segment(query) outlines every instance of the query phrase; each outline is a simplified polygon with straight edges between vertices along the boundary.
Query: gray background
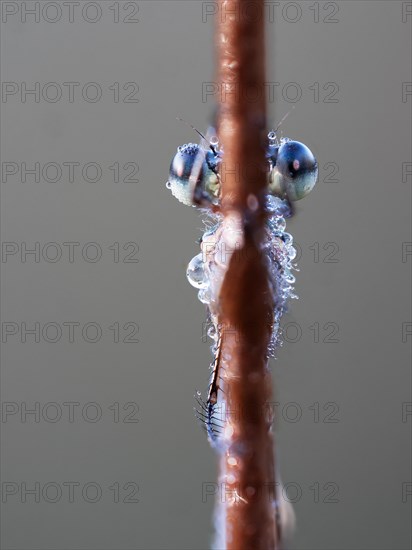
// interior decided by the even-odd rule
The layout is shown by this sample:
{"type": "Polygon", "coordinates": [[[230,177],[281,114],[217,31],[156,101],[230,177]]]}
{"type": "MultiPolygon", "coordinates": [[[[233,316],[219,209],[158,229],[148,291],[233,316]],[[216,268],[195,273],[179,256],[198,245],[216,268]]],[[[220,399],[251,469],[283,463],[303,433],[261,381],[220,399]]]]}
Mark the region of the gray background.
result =
{"type": "MultiPolygon", "coordinates": [[[[16,331],[3,342],[1,375],[3,411],[2,422],[1,472],[3,489],[1,549],[206,549],[210,543],[213,498],[202,495],[206,483],[216,482],[216,459],[192,413],[194,391],[207,389],[209,344],[202,339],[205,313],[185,277],[186,264],[196,254],[202,223],[196,211],[179,204],[165,188],[170,160],[178,145],[198,138],[174,117],[181,116],[205,131],[214,108],[213,98],[202,98],[202,83],[213,81],[213,19],[201,20],[206,3],[191,1],[119,2],[119,23],[114,22],[116,3],[100,0],[101,20],[90,24],[76,7],[72,23],[65,7],[61,20],[50,24],[57,10],[51,4],[36,23],[31,15],[22,23],[22,2],[10,2],[19,12],[1,23],[1,80],[17,84],[18,93],[2,97],[1,163],[15,162],[20,172],[1,181],[1,240],[18,251],[2,261],[2,328],[16,331]],[[64,171],[59,182],[21,180],[21,164],[56,162],[64,171]],[[71,184],[64,162],[99,163],[103,176],[95,184],[82,177],[80,168],[71,184]],[[22,82],[29,88],[53,82],[62,85],[63,97],[53,104],[51,87],[37,103],[31,95],[22,103],[22,82]],[[138,182],[113,182],[112,164],[138,163],[138,182]],[[81,87],[91,81],[102,87],[102,99],[91,104],[82,97],[81,87]],[[91,241],[101,247],[101,259],[93,263],[82,257],[82,247],[91,241]],[[40,342],[22,338],[23,323],[32,328],[40,322],[40,342]],[[124,103],[126,82],[138,83],[137,103],[124,103]],[[139,325],[138,342],[124,343],[128,322],[139,325]],[[31,248],[39,241],[40,258],[21,258],[21,247],[31,248]],[[92,504],[94,486],[82,497],[82,488],[91,481],[101,488],[101,500],[92,504]],[[21,488],[31,488],[40,483],[40,503],[29,494],[25,503],[21,488]],[[137,244],[136,263],[124,263],[129,241],[137,244]],[[71,103],[62,82],[81,82],[71,103]],[[46,246],[53,241],[62,248],[62,259],[50,262],[56,250],[46,246]],[[97,343],[88,342],[97,323],[103,333],[97,343]],[[123,23],[136,4],[138,23],[123,23]],[[123,502],[138,484],[138,503],[123,502]],[[81,323],[70,343],[67,323],[81,323]],[[69,503],[67,482],[80,483],[69,503]],[[39,402],[40,418],[23,415],[39,402]],[[78,242],[70,263],[66,242],[78,242]],[[114,101],[112,84],[120,83],[119,103],[114,101]],[[113,342],[115,322],[120,324],[120,342],[113,342]],[[77,403],[70,423],[67,402],[77,403]],[[56,327],[62,329],[61,340],[52,344],[56,327]],[[119,502],[114,502],[114,483],[120,484],[119,502]],[[120,246],[119,262],[114,261],[113,245],[120,246]],[[136,407],[135,422],[123,421],[136,407]],[[94,323],[83,338],[81,331],[86,323],[94,323]],[[57,488],[63,489],[60,500],[53,503],[57,488]],[[119,422],[114,418],[116,402],[120,405],[119,422]],[[99,406],[102,418],[91,422],[99,406]],[[58,407],[63,415],[52,423],[58,407]]],[[[268,80],[277,91],[269,102],[270,127],[291,108],[296,88],[303,94],[283,126],[284,134],[307,143],[319,159],[321,179],[312,194],[298,206],[298,215],[288,226],[299,246],[298,301],[291,302],[287,340],[273,365],[278,416],[276,430],[282,477],[289,487],[298,520],[292,548],[296,550],[369,550],[410,548],[411,478],[410,337],[401,335],[411,321],[409,284],[412,256],[402,256],[403,243],[410,242],[411,175],[402,182],[402,163],[410,162],[412,95],[402,98],[402,82],[410,82],[411,18],[402,22],[402,1],[319,2],[319,23],[311,1],[275,5],[275,22],[268,20],[268,80]],[[340,89],[330,98],[327,82],[340,89]],[[332,182],[327,178],[334,166],[339,169],[332,182]],[[318,503],[314,491],[317,482],[320,490],[318,503]],[[314,96],[316,81],[321,95],[314,96]]],[[[95,19],[93,5],[85,17],[95,19]]],[[[120,169],[121,180],[131,171],[120,169]]]]}

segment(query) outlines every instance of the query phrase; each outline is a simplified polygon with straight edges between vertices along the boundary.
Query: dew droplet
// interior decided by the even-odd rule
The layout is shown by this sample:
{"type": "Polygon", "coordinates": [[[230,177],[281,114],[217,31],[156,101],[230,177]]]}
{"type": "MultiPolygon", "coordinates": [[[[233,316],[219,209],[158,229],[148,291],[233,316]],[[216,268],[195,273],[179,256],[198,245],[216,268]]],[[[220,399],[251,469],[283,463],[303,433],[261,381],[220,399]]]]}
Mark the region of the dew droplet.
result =
{"type": "Polygon", "coordinates": [[[296,250],[293,246],[289,246],[291,247],[288,247],[288,251],[289,259],[291,260],[295,259],[295,258],[297,254],[296,250]]]}
{"type": "Polygon", "coordinates": [[[236,458],[230,456],[228,459],[228,464],[231,466],[237,466],[238,462],[236,458]]]}
{"type": "Polygon", "coordinates": [[[216,326],[212,325],[208,328],[207,333],[207,334],[211,339],[215,340],[217,336],[216,326]]]}
{"type": "Polygon", "coordinates": [[[210,139],[210,143],[213,147],[217,148],[219,144],[219,138],[216,136],[212,136],[210,139]]]}
{"type": "Polygon", "coordinates": [[[286,282],[291,283],[291,284],[295,283],[296,279],[289,271],[287,274],[286,272],[285,278],[286,282]]]}
{"type": "Polygon", "coordinates": [[[195,288],[202,289],[207,287],[207,282],[205,278],[204,266],[202,256],[202,254],[199,254],[193,258],[188,265],[186,273],[187,278],[190,284],[195,288]]]}
{"type": "Polygon", "coordinates": [[[268,212],[276,212],[278,205],[278,201],[280,200],[276,197],[271,195],[268,195],[266,198],[266,208],[268,212]]]}
{"type": "Polygon", "coordinates": [[[232,485],[236,483],[236,476],[231,474],[227,475],[227,483],[230,485],[232,485]]]}
{"type": "Polygon", "coordinates": [[[253,212],[256,212],[258,208],[259,204],[257,197],[253,194],[249,194],[247,198],[247,205],[249,209],[253,212]]]}
{"type": "Polygon", "coordinates": [[[269,145],[272,146],[276,145],[277,141],[276,139],[276,135],[275,131],[270,131],[268,134],[269,145]]]}
{"type": "Polygon", "coordinates": [[[207,286],[206,288],[199,289],[198,296],[199,301],[207,305],[209,305],[211,300],[210,291],[210,290],[207,286]]]}
{"type": "Polygon", "coordinates": [[[277,231],[282,232],[285,230],[286,226],[286,222],[284,218],[282,217],[278,217],[276,221],[276,227],[277,231]]]}

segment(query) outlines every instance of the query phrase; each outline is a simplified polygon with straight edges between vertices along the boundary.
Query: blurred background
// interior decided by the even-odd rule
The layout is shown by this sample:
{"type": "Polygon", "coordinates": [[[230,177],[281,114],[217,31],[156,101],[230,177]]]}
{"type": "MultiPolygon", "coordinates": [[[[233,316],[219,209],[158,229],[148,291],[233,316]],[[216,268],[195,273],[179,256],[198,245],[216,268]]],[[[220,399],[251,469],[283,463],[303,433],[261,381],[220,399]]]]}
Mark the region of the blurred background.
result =
{"type": "MultiPolygon", "coordinates": [[[[179,204],[165,187],[170,161],[178,145],[199,139],[192,130],[175,119],[182,116],[203,131],[208,127],[220,89],[214,81],[213,14],[219,9],[214,1],[1,1],[1,242],[2,353],[1,370],[1,549],[6,550],[73,550],[206,549],[210,546],[214,497],[225,498],[216,482],[217,460],[193,414],[195,390],[206,391],[211,355],[205,333],[205,311],[185,277],[186,265],[197,252],[203,225],[197,211],[179,204]]],[[[288,225],[298,249],[297,294],[283,323],[285,343],[271,366],[274,374],[277,452],[287,500],[293,502],[298,526],[291,547],[295,550],[406,550],[411,545],[411,339],[411,104],[411,1],[266,2],[269,130],[295,105],[282,127],[284,135],[305,142],[319,159],[318,187],[298,205],[297,215],[288,225]]]]}

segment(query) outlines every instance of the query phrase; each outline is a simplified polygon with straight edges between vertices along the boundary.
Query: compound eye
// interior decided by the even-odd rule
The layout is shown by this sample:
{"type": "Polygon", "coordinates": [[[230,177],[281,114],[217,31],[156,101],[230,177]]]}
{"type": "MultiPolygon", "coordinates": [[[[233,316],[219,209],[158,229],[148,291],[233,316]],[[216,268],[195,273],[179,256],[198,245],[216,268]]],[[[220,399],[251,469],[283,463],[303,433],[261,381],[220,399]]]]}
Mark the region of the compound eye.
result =
{"type": "Polygon", "coordinates": [[[193,144],[189,143],[182,146],[178,148],[177,152],[172,160],[170,167],[170,176],[174,178],[180,178],[185,179],[189,178],[196,158],[199,152],[199,147],[197,144],[193,144]]]}
{"type": "MultiPolygon", "coordinates": [[[[193,205],[193,189],[191,189],[189,180],[196,160],[198,157],[200,147],[196,144],[189,143],[179,147],[177,152],[171,162],[167,186],[175,197],[181,202],[188,205],[193,205]]],[[[203,166],[202,164],[198,178],[200,180],[203,176],[203,166]]]]}
{"type": "Polygon", "coordinates": [[[318,172],[318,168],[316,159],[308,147],[302,143],[290,140],[285,142],[280,146],[276,162],[276,168],[280,176],[281,182],[281,186],[288,196],[290,200],[296,201],[305,197],[313,188],[317,180],[318,172]]]}

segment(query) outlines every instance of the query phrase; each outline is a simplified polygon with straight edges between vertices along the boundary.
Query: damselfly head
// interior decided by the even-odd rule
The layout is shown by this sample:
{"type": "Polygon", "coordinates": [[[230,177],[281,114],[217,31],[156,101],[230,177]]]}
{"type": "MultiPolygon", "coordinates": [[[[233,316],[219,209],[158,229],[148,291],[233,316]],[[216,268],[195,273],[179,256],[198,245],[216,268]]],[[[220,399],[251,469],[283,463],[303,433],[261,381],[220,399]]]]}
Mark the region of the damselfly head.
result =
{"type": "Polygon", "coordinates": [[[179,147],[171,162],[167,186],[175,197],[181,202],[188,205],[197,206],[205,206],[208,204],[217,204],[220,192],[220,184],[218,174],[218,165],[220,158],[218,151],[214,149],[205,150],[199,145],[193,143],[189,143],[179,147]]]}
{"type": "MultiPolygon", "coordinates": [[[[166,185],[177,199],[184,204],[204,208],[219,205],[221,190],[219,171],[223,156],[223,151],[219,147],[217,138],[208,139],[195,128],[189,125],[202,137],[202,144],[188,143],[179,147],[171,162],[168,181],[166,185]]],[[[268,134],[266,157],[268,164],[268,172],[267,193],[286,200],[292,211],[291,202],[302,199],[312,190],[316,183],[318,175],[318,167],[316,159],[308,147],[302,143],[285,138],[277,138],[277,128],[268,134]]]]}
{"type": "Polygon", "coordinates": [[[269,193],[281,197],[285,196],[291,201],[296,201],[302,199],[312,190],[316,183],[318,175],[318,167],[316,159],[313,154],[307,146],[300,142],[291,140],[287,138],[281,140],[277,145],[274,140],[270,141],[272,132],[269,136],[269,144],[267,156],[270,164],[269,181],[269,193]]]}

